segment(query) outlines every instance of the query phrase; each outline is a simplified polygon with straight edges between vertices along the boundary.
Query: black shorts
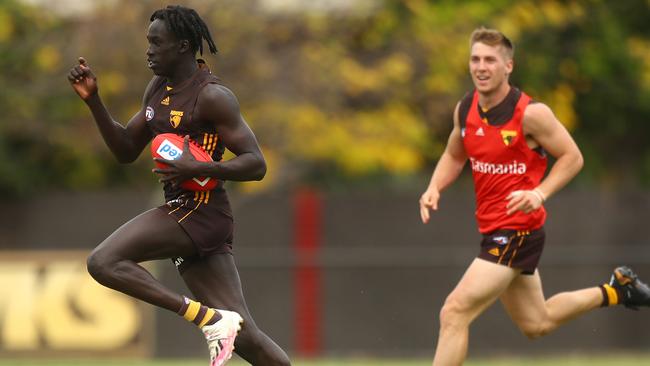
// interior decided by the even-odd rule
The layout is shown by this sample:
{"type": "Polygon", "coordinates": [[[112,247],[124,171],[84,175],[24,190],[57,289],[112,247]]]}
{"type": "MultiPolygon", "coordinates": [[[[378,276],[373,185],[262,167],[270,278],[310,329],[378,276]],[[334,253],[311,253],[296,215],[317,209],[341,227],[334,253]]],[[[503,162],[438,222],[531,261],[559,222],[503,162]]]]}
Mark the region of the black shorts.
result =
{"type": "Polygon", "coordinates": [[[226,193],[222,188],[207,192],[192,192],[185,196],[168,202],[164,205],[158,207],[178,222],[192,240],[196,248],[196,256],[171,258],[181,273],[194,260],[216,254],[232,254],[233,231],[234,227],[232,213],[226,193]]]}
{"type": "Polygon", "coordinates": [[[479,258],[495,263],[522,270],[522,274],[530,275],[534,274],[542,254],[545,242],[545,232],[543,227],[534,231],[518,230],[497,230],[488,234],[484,234],[481,243],[479,258]]]}

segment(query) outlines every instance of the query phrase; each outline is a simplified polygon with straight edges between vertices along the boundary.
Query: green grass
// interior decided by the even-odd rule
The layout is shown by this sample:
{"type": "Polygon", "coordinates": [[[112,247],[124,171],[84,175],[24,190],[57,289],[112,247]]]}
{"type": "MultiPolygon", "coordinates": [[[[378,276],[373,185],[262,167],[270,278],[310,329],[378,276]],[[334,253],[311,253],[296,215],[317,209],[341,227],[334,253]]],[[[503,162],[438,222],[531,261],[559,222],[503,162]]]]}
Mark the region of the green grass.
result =
{"type": "MultiPolygon", "coordinates": [[[[619,355],[579,356],[555,356],[543,357],[539,356],[527,358],[521,357],[507,357],[484,359],[479,360],[475,359],[466,362],[465,366],[609,366],[613,365],[620,366],[629,366],[650,365],[650,355],[619,355]]],[[[94,360],[35,360],[17,359],[9,360],[0,360],[0,366],[140,366],[205,366],[209,363],[204,360],[177,360],[143,361],[115,360],[106,361],[94,360]]],[[[396,359],[332,359],[328,360],[298,360],[293,362],[293,366],[427,366],[431,364],[431,360],[425,359],[400,360],[396,359]]],[[[249,365],[238,360],[229,361],[228,366],[245,366],[249,365]]]]}

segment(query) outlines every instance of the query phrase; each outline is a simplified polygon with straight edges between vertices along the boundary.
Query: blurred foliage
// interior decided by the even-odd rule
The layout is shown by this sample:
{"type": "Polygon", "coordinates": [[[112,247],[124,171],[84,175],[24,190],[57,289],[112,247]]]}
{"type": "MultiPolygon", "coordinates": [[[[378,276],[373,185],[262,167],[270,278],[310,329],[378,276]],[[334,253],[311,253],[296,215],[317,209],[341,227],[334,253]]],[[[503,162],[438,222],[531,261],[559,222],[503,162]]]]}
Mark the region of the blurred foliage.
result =
{"type": "MultiPolygon", "coordinates": [[[[429,173],[447,141],[454,104],[472,87],[467,68],[469,34],[480,25],[499,28],[516,43],[516,67],[511,81],[540,101],[547,103],[573,134],[587,157],[582,181],[609,184],[650,184],[650,125],[650,3],[646,0],[609,1],[603,0],[528,0],[462,1],[388,0],[344,11],[272,11],[253,0],[182,1],[197,10],[208,23],[221,53],[216,57],[206,57],[213,70],[239,97],[244,115],[256,133],[269,160],[270,170],[265,186],[275,187],[300,181],[315,184],[391,179],[429,173]]],[[[141,106],[142,93],[151,75],[145,66],[146,30],[150,13],[161,5],[158,1],[101,1],[93,13],[74,16],[27,5],[16,0],[0,1],[0,83],[0,107],[3,112],[0,127],[0,192],[12,197],[54,188],[87,189],[126,184],[155,185],[146,151],[133,168],[119,166],[105,147],[84,104],[67,85],[66,74],[79,55],[85,56],[99,78],[100,93],[115,118],[125,123],[141,106]]]]}

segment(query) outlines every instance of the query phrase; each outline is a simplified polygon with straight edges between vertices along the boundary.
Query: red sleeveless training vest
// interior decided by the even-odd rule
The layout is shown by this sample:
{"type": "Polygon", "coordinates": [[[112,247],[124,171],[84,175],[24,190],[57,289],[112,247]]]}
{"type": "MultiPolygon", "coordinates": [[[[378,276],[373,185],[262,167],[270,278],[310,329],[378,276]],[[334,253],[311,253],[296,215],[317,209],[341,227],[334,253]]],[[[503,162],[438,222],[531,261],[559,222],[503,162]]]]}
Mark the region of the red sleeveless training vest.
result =
{"type": "Polygon", "coordinates": [[[545,156],[529,148],[524,135],[522,125],[524,111],[530,101],[530,97],[522,92],[511,119],[502,125],[496,126],[490,125],[481,119],[478,109],[478,94],[475,90],[465,125],[461,130],[464,147],[470,162],[475,186],[476,204],[476,215],[480,233],[489,233],[498,229],[533,230],[540,228],[545,223],[546,213],[544,206],[528,215],[519,211],[507,216],[507,196],[512,192],[518,190],[531,190],[538,186],[546,170],[547,160],[545,156]]]}

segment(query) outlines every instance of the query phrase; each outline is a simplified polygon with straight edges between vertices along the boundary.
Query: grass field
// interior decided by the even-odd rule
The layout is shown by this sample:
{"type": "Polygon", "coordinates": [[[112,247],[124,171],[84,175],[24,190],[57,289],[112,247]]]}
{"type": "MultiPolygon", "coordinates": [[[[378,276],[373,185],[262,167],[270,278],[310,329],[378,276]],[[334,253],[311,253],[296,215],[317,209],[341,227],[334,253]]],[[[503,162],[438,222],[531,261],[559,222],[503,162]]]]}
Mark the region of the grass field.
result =
{"type": "MultiPolygon", "coordinates": [[[[479,360],[474,359],[467,362],[465,366],[604,366],[635,366],[650,365],[650,355],[616,355],[602,356],[594,357],[581,356],[514,358],[498,358],[479,360]]],[[[201,360],[132,361],[124,360],[101,361],[97,360],[35,360],[16,359],[12,360],[0,360],[0,366],[138,366],[206,366],[209,362],[201,360]]],[[[412,360],[404,360],[392,359],[388,360],[374,359],[333,359],[331,360],[298,360],[293,362],[293,366],[425,366],[430,365],[431,361],[426,359],[412,360]]],[[[247,366],[248,364],[234,359],[226,365],[231,366],[247,366]]]]}

